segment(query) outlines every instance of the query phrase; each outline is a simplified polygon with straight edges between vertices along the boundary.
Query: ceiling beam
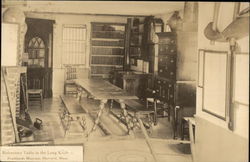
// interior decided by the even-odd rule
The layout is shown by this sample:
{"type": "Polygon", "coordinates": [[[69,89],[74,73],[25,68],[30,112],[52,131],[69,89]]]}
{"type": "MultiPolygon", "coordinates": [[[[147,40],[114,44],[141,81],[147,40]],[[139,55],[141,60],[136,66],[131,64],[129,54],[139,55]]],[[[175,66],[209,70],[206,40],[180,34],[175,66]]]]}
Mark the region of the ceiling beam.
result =
{"type": "Polygon", "coordinates": [[[43,11],[45,12],[33,11],[25,11],[25,13],[27,13],[28,15],[28,13],[43,14],[53,14],[68,15],[81,15],[96,16],[112,16],[127,17],[142,17],[151,16],[149,15],[131,15],[115,14],[101,14],[85,13],[81,13],[65,12],[49,12],[43,11]]]}

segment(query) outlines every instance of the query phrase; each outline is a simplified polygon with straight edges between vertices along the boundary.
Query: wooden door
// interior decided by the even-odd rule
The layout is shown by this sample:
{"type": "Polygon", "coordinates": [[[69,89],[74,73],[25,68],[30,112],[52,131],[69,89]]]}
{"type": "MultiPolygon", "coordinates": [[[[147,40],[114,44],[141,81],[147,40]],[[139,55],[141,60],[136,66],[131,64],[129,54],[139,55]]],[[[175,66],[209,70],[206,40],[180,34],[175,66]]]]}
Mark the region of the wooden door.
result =
{"type": "Polygon", "coordinates": [[[53,60],[52,51],[52,45],[53,21],[49,20],[37,19],[33,19],[27,18],[26,21],[28,28],[27,33],[25,37],[25,46],[26,51],[28,54],[28,62],[27,75],[28,89],[42,89],[43,91],[43,96],[47,98],[48,97],[52,97],[52,64],[53,60]]]}
{"type": "Polygon", "coordinates": [[[47,47],[45,45],[44,41],[39,37],[35,36],[29,40],[28,49],[28,89],[43,89],[43,94],[45,94],[46,93],[44,88],[45,88],[44,84],[45,66],[45,59],[47,59],[45,55],[47,47]]]}

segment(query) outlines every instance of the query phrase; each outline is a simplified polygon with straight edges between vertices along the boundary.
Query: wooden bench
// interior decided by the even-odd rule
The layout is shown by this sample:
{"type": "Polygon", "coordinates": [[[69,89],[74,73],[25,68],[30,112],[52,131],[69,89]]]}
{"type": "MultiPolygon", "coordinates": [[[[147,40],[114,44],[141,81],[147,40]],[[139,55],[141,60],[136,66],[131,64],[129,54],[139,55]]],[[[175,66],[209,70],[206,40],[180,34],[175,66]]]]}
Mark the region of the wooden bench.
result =
{"type": "MultiPolygon", "coordinates": [[[[138,119],[143,119],[147,118],[149,120],[142,120],[145,127],[147,128],[151,128],[152,124],[153,123],[155,119],[151,120],[152,114],[154,114],[154,110],[148,109],[146,107],[140,100],[136,99],[128,99],[130,100],[125,100],[122,102],[126,105],[126,109],[131,118],[136,120],[132,120],[133,124],[134,125],[138,125],[138,119]]],[[[114,101],[118,102],[117,100],[114,101]]]]}
{"type": "Polygon", "coordinates": [[[124,104],[127,106],[127,110],[130,112],[134,112],[136,116],[137,115],[139,118],[142,115],[146,115],[154,113],[154,110],[147,109],[145,105],[143,103],[142,104],[140,100],[136,100],[137,99],[133,100],[124,100],[124,104]]]}
{"type": "Polygon", "coordinates": [[[67,135],[70,129],[71,123],[71,122],[75,122],[75,121],[79,123],[83,130],[86,130],[85,116],[87,112],[85,111],[76,99],[75,97],[71,96],[61,95],[60,97],[62,101],[62,102],[65,106],[65,107],[62,112],[60,116],[63,122],[63,126],[65,130],[65,136],[67,135]]]}
{"type": "Polygon", "coordinates": [[[61,97],[60,95],[61,99],[69,113],[72,114],[80,114],[84,113],[85,114],[86,112],[78,102],[75,97],[71,96],[69,96],[61,95],[61,97]]]}

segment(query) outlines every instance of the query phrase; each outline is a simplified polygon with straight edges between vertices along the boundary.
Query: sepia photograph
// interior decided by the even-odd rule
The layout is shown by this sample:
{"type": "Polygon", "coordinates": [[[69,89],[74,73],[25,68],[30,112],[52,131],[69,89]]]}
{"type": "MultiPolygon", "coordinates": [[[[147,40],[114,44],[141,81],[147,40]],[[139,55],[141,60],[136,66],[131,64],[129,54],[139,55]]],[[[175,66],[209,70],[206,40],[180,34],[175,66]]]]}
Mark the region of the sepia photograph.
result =
{"type": "Polygon", "coordinates": [[[1,87],[0,130],[0,161],[5,162],[249,162],[249,157],[249,2],[218,2],[180,1],[132,1],[36,0],[1,0],[1,87]]]}

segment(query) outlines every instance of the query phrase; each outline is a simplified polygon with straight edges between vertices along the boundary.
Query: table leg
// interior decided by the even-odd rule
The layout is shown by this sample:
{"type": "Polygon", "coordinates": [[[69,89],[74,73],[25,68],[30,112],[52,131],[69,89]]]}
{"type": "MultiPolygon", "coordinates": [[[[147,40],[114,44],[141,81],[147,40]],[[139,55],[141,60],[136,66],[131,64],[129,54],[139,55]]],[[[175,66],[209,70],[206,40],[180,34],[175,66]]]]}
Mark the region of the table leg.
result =
{"type": "Polygon", "coordinates": [[[129,135],[133,135],[131,123],[129,122],[131,122],[128,117],[128,112],[127,114],[126,106],[123,101],[124,100],[119,100],[120,105],[122,110],[123,115],[124,115],[127,126],[128,132],[129,135]]]}
{"type": "Polygon", "coordinates": [[[107,102],[107,100],[101,100],[100,106],[99,104],[100,109],[98,113],[97,118],[96,118],[93,126],[89,133],[88,132],[87,137],[89,137],[91,133],[95,130],[97,125],[99,122],[100,118],[102,114],[103,108],[104,110],[105,105],[107,102]]]}

